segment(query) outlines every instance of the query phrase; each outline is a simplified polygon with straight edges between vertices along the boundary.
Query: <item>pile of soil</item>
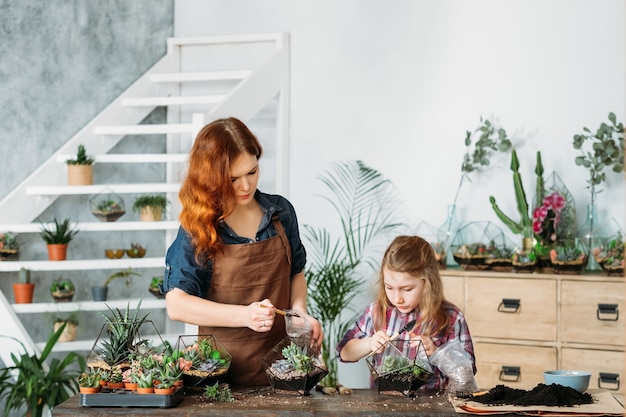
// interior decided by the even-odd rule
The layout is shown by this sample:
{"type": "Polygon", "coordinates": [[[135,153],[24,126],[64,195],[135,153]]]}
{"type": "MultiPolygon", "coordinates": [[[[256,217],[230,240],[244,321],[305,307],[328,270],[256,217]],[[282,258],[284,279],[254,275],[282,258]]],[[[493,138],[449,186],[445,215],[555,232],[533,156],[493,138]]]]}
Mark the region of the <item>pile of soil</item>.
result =
{"type": "Polygon", "coordinates": [[[483,395],[473,397],[472,401],[490,405],[512,405],[529,406],[533,405],[554,406],[569,406],[593,403],[593,399],[590,393],[580,393],[574,389],[557,384],[538,384],[536,387],[529,391],[521,389],[516,389],[501,385],[496,386],[483,395]]]}

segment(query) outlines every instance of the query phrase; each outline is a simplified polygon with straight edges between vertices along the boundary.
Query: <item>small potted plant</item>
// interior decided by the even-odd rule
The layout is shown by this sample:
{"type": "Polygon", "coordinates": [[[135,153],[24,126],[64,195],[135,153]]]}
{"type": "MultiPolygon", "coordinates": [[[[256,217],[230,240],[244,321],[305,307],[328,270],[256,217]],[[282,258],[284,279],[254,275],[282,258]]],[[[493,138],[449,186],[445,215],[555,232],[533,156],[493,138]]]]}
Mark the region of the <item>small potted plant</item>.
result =
{"type": "Polygon", "coordinates": [[[146,252],[146,250],[141,244],[137,243],[131,243],[130,247],[131,248],[126,250],[127,255],[132,258],[141,258],[145,256],[146,252]]]}
{"type": "Polygon", "coordinates": [[[87,156],[84,145],[80,144],[77,150],[77,154],[75,158],[66,159],[66,163],[68,168],[68,185],[93,185],[93,169],[92,165],[95,160],[87,156]]]}
{"type": "Polygon", "coordinates": [[[58,342],[67,342],[75,340],[79,322],[78,313],[75,311],[71,312],[69,316],[65,317],[58,316],[54,317],[53,327],[55,332],[61,327],[65,325],[64,330],[59,338],[58,342]]]}
{"type": "Polygon", "coordinates": [[[0,261],[13,261],[18,260],[19,256],[19,245],[16,238],[16,235],[10,232],[5,233],[0,233],[0,261]]]}
{"type": "Polygon", "coordinates": [[[100,392],[102,388],[101,381],[101,374],[99,370],[95,368],[88,367],[84,372],[80,374],[78,380],[79,390],[81,394],[92,394],[100,392]]]}
{"type": "Polygon", "coordinates": [[[126,213],[124,201],[121,197],[113,193],[109,193],[103,196],[99,194],[91,198],[90,201],[91,213],[102,222],[113,222],[117,220],[126,213]]]}
{"type": "Polygon", "coordinates": [[[72,227],[69,218],[59,221],[55,216],[53,223],[47,224],[41,223],[41,230],[40,235],[47,245],[49,261],[59,261],[67,259],[67,249],[68,245],[79,231],[77,229],[72,227]]]}
{"type": "Polygon", "coordinates": [[[101,286],[92,286],[92,296],[94,301],[106,301],[108,293],[108,285],[113,281],[117,279],[125,279],[125,285],[128,287],[132,281],[132,276],[139,276],[140,274],[128,268],[128,269],[115,272],[108,276],[107,278],[101,286]]]}
{"type": "Polygon", "coordinates": [[[600,245],[592,249],[593,256],[604,272],[608,275],[624,276],[624,253],[625,241],[621,230],[614,236],[604,240],[600,245]]]}
{"type": "Polygon", "coordinates": [[[75,287],[73,283],[70,279],[65,279],[61,276],[52,282],[50,289],[50,293],[53,298],[55,302],[68,302],[72,301],[75,291],[75,287]]]}
{"type": "Polygon", "coordinates": [[[158,221],[162,220],[164,214],[168,203],[168,201],[165,195],[157,194],[152,194],[148,195],[144,195],[136,198],[133,204],[133,211],[139,213],[141,221],[158,221]]]}
{"type": "Polygon", "coordinates": [[[30,270],[22,268],[18,272],[18,282],[13,283],[13,287],[15,302],[17,304],[25,304],[32,303],[33,295],[35,287],[35,284],[30,282],[30,270]]]}
{"type": "Polygon", "coordinates": [[[211,402],[231,402],[236,401],[232,394],[232,392],[228,384],[216,382],[215,384],[206,386],[204,394],[207,399],[211,402]]]}
{"type": "Polygon", "coordinates": [[[574,241],[564,241],[558,242],[554,248],[550,250],[550,266],[554,273],[575,274],[580,274],[587,264],[588,258],[584,245],[578,238],[574,241]]]}
{"type": "Polygon", "coordinates": [[[223,382],[232,361],[232,357],[221,343],[217,339],[214,335],[203,335],[193,336],[183,335],[178,337],[177,347],[172,356],[182,370],[182,376],[183,382],[186,387],[195,387],[204,386],[218,382],[223,382]]]}
{"type": "Polygon", "coordinates": [[[166,296],[165,295],[161,293],[160,286],[162,283],[163,285],[164,278],[161,276],[155,276],[153,277],[152,277],[150,285],[148,291],[153,295],[158,298],[163,298],[166,296]]]}

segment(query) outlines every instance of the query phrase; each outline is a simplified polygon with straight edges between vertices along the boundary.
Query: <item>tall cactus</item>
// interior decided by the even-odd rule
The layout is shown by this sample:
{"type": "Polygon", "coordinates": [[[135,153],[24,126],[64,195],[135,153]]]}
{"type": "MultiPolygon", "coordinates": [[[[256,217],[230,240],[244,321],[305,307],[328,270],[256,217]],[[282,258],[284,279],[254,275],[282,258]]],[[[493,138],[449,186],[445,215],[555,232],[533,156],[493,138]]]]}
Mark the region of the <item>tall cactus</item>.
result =
{"type": "MultiPolygon", "coordinates": [[[[520,221],[515,221],[501,211],[494,197],[490,196],[490,202],[497,216],[513,233],[522,235],[526,238],[532,237],[532,216],[530,212],[519,169],[519,161],[515,150],[512,150],[511,167],[513,174],[513,180],[516,198],[518,212],[520,216],[520,221]]],[[[539,196],[543,194],[543,168],[540,153],[538,150],[537,155],[537,165],[535,171],[537,175],[537,184],[536,189],[539,196]]]]}

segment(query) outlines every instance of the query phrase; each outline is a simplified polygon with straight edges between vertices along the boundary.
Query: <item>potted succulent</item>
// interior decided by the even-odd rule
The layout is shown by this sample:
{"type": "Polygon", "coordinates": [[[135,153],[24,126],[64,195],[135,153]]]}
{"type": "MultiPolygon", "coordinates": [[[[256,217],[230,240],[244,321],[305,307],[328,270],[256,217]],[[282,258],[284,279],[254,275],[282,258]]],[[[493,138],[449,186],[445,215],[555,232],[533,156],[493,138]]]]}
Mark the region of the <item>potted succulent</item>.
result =
{"type": "Polygon", "coordinates": [[[141,221],[158,221],[162,219],[168,204],[168,201],[165,195],[157,194],[150,194],[148,195],[144,195],[136,198],[133,204],[133,211],[139,213],[141,221]]]}
{"type": "Polygon", "coordinates": [[[69,313],[69,316],[65,317],[58,316],[54,317],[53,328],[55,333],[60,327],[64,326],[64,330],[59,338],[58,342],[67,342],[75,340],[79,322],[78,313],[76,311],[69,313]]]}
{"type": "Polygon", "coordinates": [[[232,392],[228,384],[224,383],[215,382],[215,384],[206,386],[204,394],[207,399],[211,402],[231,402],[236,401],[232,394],[232,392]]]}
{"type": "Polygon", "coordinates": [[[146,255],[146,250],[141,244],[137,243],[131,243],[130,247],[131,248],[126,250],[127,255],[132,258],[141,258],[146,255]]]}
{"type": "Polygon", "coordinates": [[[596,261],[607,275],[611,275],[624,276],[624,253],[625,241],[621,230],[612,237],[605,239],[600,245],[593,248],[592,253],[596,261]]]}
{"type": "Polygon", "coordinates": [[[0,261],[13,261],[18,260],[19,256],[19,245],[16,238],[16,235],[10,232],[5,233],[0,233],[0,261]]]}
{"type": "Polygon", "coordinates": [[[95,160],[87,156],[84,145],[80,144],[77,150],[77,154],[75,158],[66,159],[66,163],[68,168],[68,185],[89,185],[93,184],[93,169],[92,165],[95,160]]]}
{"type": "Polygon", "coordinates": [[[509,272],[513,270],[513,262],[514,246],[503,236],[496,240],[492,241],[487,248],[487,256],[485,263],[489,270],[500,272],[509,272]]]}
{"type": "Polygon", "coordinates": [[[577,239],[573,241],[560,241],[550,252],[550,266],[554,273],[575,274],[580,274],[587,264],[588,258],[584,244],[579,240],[577,239]]]}
{"type": "Polygon", "coordinates": [[[85,369],[85,363],[83,357],[75,352],[69,352],[62,358],[50,357],[53,349],[64,329],[60,327],[56,332],[52,333],[40,354],[29,354],[24,345],[18,340],[9,336],[0,335],[0,338],[9,339],[21,345],[24,353],[18,354],[13,354],[13,364],[8,364],[0,370],[0,403],[4,403],[4,416],[12,415],[11,411],[24,415],[25,409],[31,417],[41,417],[45,411],[51,411],[53,407],[65,401],[78,391],[78,377],[85,369]]]}
{"type": "Polygon", "coordinates": [[[16,304],[32,303],[33,296],[35,287],[35,284],[30,282],[30,270],[22,268],[18,272],[18,282],[12,284],[13,289],[15,301],[16,304]]]}
{"type": "Polygon", "coordinates": [[[79,392],[82,394],[91,394],[100,392],[102,388],[101,382],[102,374],[98,369],[89,367],[84,372],[80,374],[78,378],[79,392]]]}
{"type": "Polygon", "coordinates": [[[166,296],[165,295],[161,293],[160,286],[162,283],[163,285],[164,278],[161,276],[156,276],[152,277],[150,285],[148,291],[156,297],[159,298],[163,298],[166,296]]]}
{"type": "Polygon", "coordinates": [[[106,301],[108,294],[108,285],[113,281],[117,279],[124,279],[126,287],[128,287],[132,281],[132,276],[139,276],[140,274],[134,271],[130,267],[125,270],[117,271],[108,276],[107,278],[101,286],[92,286],[92,297],[94,301],[106,301]]]}
{"type": "Polygon", "coordinates": [[[483,270],[489,268],[486,262],[490,255],[488,250],[493,249],[493,243],[497,240],[499,236],[503,236],[502,230],[491,222],[487,221],[474,221],[465,224],[459,228],[450,246],[455,261],[465,270],[483,270]]]}
{"type": "Polygon", "coordinates": [[[67,249],[68,245],[73,239],[78,232],[77,228],[72,228],[69,217],[61,221],[59,221],[55,216],[53,223],[47,224],[41,223],[41,230],[40,235],[47,245],[49,261],[59,261],[67,259],[67,249]]]}
{"type": "Polygon", "coordinates": [[[113,222],[117,220],[125,214],[125,207],[124,200],[118,194],[110,193],[103,196],[99,195],[92,197],[90,200],[91,213],[102,222],[113,222]]]}
{"type": "Polygon", "coordinates": [[[232,358],[224,346],[217,339],[214,335],[200,335],[196,336],[182,335],[178,337],[177,346],[172,355],[173,359],[177,362],[182,370],[182,376],[183,384],[187,387],[195,387],[204,386],[218,382],[223,382],[231,363],[232,358]]]}
{"type": "Polygon", "coordinates": [[[55,302],[67,302],[72,301],[75,291],[75,287],[73,283],[70,279],[64,279],[61,275],[51,283],[50,289],[50,293],[53,298],[55,302]]]}

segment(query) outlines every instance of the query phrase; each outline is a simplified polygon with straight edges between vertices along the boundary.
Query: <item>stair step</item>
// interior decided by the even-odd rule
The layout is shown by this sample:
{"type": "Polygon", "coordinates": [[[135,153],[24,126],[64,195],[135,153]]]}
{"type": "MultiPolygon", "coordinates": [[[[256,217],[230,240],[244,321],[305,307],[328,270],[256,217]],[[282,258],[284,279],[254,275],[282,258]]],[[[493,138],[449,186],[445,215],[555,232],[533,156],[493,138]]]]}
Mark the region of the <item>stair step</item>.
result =
{"type": "Polygon", "coordinates": [[[225,98],[225,95],[205,95],[203,96],[174,96],[152,97],[127,98],[122,100],[122,105],[128,107],[175,106],[192,105],[216,104],[225,98]]]}
{"type": "Polygon", "coordinates": [[[181,82],[215,81],[228,80],[240,80],[245,78],[253,72],[250,70],[234,70],[230,71],[222,71],[200,72],[188,72],[166,73],[161,73],[153,74],[149,77],[152,82],[156,82],[163,83],[172,82],[176,83],[181,82]]]}
{"type": "Polygon", "coordinates": [[[122,125],[98,126],[94,128],[94,133],[97,135],[136,135],[159,134],[195,133],[196,127],[194,124],[147,124],[145,125],[122,125]]]}
{"type": "Polygon", "coordinates": [[[27,195],[40,195],[44,196],[55,195],[76,195],[97,194],[103,192],[111,192],[120,194],[137,193],[143,194],[148,193],[159,193],[178,192],[180,188],[180,183],[142,183],[130,184],[125,183],[121,184],[108,184],[77,186],[49,186],[27,187],[25,191],[27,195]]]}
{"type": "MultiPolygon", "coordinates": [[[[186,161],[188,154],[175,154],[104,154],[91,156],[96,163],[182,163],[186,161]]],[[[64,162],[68,159],[76,156],[74,155],[57,155],[57,162],[64,162]]]]}

